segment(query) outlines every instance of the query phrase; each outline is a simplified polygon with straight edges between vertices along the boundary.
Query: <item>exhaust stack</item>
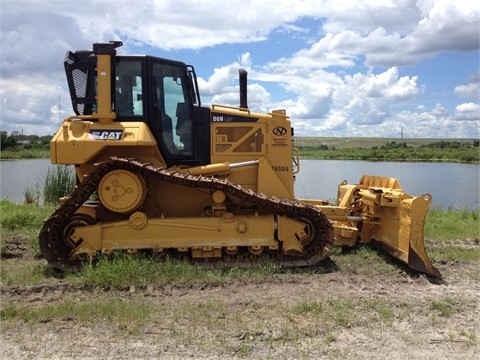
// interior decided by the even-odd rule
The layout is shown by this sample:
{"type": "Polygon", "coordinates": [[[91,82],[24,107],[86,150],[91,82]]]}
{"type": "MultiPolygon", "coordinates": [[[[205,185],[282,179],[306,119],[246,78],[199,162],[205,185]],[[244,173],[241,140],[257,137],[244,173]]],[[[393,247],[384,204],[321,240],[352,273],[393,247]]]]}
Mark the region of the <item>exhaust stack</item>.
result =
{"type": "Polygon", "coordinates": [[[247,72],[245,69],[241,68],[240,70],[239,68],[239,75],[240,95],[240,108],[247,109],[248,109],[247,100],[247,72]]]}

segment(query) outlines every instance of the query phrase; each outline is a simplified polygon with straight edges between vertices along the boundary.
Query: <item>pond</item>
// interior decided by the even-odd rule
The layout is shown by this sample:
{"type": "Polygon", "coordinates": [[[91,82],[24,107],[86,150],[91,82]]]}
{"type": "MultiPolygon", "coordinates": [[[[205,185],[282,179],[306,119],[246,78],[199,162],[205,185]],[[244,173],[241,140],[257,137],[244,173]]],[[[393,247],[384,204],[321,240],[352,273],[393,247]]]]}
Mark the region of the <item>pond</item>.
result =
{"type": "Polygon", "coordinates": [[[478,209],[480,205],[480,165],[476,164],[407,162],[342,161],[332,160],[304,160],[300,164],[301,168],[295,186],[296,196],[300,198],[319,198],[329,200],[336,200],[337,186],[343,179],[352,184],[358,183],[362,175],[379,175],[397,178],[404,192],[416,197],[424,193],[431,193],[433,200],[431,205],[443,208],[463,209],[465,208],[478,209]]]}
{"type": "MultiPolygon", "coordinates": [[[[398,179],[404,191],[413,196],[418,196],[424,193],[430,193],[433,198],[433,206],[444,208],[465,209],[463,208],[478,209],[480,201],[479,185],[480,165],[474,164],[402,162],[341,161],[336,160],[302,160],[300,164],[300,172],[297,176],[295,186],[295,194],[299,198],[322,199],[336,201],[337,185],[345,179],[349,183],[357,183],[363,174],[389,176],[398,179]]],[[[26,187],[32,189],[36,186],[43,187],[43,182],[49,167],[53,167],[48,159],[35,159],[31,160],[0,161],[0,172],[1,198],[23,203],[24,194],[26,187]]]]}

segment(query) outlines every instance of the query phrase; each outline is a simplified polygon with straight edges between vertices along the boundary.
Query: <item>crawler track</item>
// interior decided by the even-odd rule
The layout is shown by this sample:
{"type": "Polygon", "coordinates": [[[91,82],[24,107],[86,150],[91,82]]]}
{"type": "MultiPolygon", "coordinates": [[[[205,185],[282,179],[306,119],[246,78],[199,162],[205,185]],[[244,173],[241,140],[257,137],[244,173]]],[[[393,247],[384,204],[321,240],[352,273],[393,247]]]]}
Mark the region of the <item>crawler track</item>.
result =
{"type": "MultiPolygon", "coordinates": [[[[282,266],[293,267],[311,266],[317,264],[327,256],[334,240],[332,225],[325,215],[316,208],[298,201],[292,201],[264,195],[222,179],[184,174],[164,168],[160,168],[131,159],[119,158],[111,158],[111,160],[97,164],[95,170],[86,177],[45,223],[39,235],[40,249],[43,256],[52,267],[62,269],[78,263],[77,259],[69,257],[73,250],[68,246],[63,238],[63,226],[89,198],[96,190],[100,180],[104,175],[113,170],[122,169],[142,174],[146,178],[155,177],[161,181],[183,186],[194,187],[201,189],[220,190],[229,195],[253,204],[262,211],[290,217],[306,219],[315,226],[316,237],[304,247],[305,255],[301,257],[281,255],[281,252],[267,253],[282,266]]],[[[245,260],[242,264],[247,266],[251,264],[251,260],[245,260]]],[[[235,264],[238,262],[226,260],[227,264],[235,264]]]]}

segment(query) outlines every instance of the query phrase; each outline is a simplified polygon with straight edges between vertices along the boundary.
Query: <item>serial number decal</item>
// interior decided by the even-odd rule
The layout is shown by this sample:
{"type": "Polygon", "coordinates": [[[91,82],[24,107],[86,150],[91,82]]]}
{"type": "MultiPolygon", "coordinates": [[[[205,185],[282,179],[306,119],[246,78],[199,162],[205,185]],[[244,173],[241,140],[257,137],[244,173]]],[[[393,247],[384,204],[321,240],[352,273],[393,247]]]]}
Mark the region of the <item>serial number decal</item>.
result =
{"type": "Polygon", "coordinates": [[[122,140],[123,130],[90,130],[89,132],[89,136],[91,139],[98,140],[122,140]]]}
{"type": "Polygon", "coordinates": [[[289,168],[289,166],[282,166],[272,165],[272,169],[275,171],[280,172],[286,172],[290,171],[289,168]]]}

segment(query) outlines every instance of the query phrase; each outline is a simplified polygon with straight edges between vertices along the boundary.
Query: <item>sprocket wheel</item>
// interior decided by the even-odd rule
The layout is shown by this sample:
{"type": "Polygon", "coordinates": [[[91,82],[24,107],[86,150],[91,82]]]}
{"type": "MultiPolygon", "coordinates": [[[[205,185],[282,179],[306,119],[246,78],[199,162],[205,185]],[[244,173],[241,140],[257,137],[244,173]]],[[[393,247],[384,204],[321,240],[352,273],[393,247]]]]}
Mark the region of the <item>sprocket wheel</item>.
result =
{"type": "Polygon", "coordinates": [[[143,203],[146,197],[147,191],[146,180],[140,175],[124,169],[116,169],[104,175],[98,186],[98,193],[101,203],[108,209],[114,212],[125,214],[138,209],[143,203]]]}

